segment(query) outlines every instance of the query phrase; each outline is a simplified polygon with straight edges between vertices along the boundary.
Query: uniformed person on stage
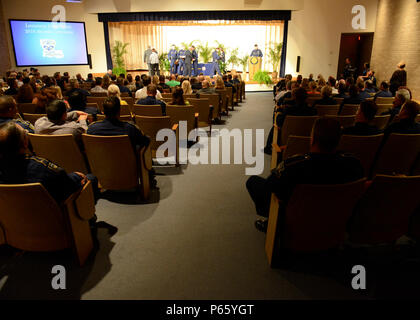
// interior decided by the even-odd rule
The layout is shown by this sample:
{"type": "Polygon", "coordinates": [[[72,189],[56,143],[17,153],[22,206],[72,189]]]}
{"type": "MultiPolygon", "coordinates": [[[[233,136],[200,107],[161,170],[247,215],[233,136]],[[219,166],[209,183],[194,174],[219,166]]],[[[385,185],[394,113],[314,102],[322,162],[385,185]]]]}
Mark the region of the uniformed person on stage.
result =
{"type": "Polygon", "coordinates": [[[191,47],[185,51],[184,69],[183,75],[186,76],[190,77],[192,74],[192,60],[193,58],[192,53],[192,49],[191,47]]]}
{"type": "Polygon", "coordinates": [[[175,50],[175,45],[173,45],[172,44],[171,49],[168,54],[168,59],[170,62],[170,74],[175,74],[177,70],[176,62],[178,58],[178,53],[176,49],[175,50]]]}
{"type": "MultiPolygon", "coordinates": [[[[246,186],[256,207],[257,214],[263,217],[268,218],[271,198],[271,194],[275,193],[279,200],[286,204],[292,195],[296,185],[301,184],[345,184],[364,178],[364,170],[359,160],[351,155],[337,152],[337,148],[341,135],[341,128],[340,124],[337,120],[329,118],[320,118],[315,122],[311,137],[311,146],[310,153],[305,155],[292,157],[280,163],[278,167],[272,170],[271,175],[266,179],[257,176],[253,176],[248,179],[246,186]]],[[[261,219],[255,222],[255,225],[258,230],[265,232],[268,224],[268,219],[261,219]]]]}
{"type": "Polygon", "coordinates": [[[146,63],[148,67],[149,75],[152,75],[152,67],[150,61],[150,56],[152,53],[152,49],[150,45],[149,45],[147,49],[145,50],[144,55],[144,63],[146,63]]]}
{"type": "Polygon", "coordinates": [[[216,71],[220,76],[222,75],[220,69],[219,65],[220,57],[218,52],[219,50],[219,48],[217,48],[213,51],[212,55],[213,65],[213,69],[211,73],[212,78],[213,77],[216,71]]]}
{"type": "Polygon", "coordinates": [[[262,58],[263,56],[263,54],[261,50],[259,49],[257,44],[254,45],[254,50],[251,52],[250,57],[258,57],[262,58]]]}
{"type": "Polygon", "coordinates": [[[191,50],[192,56],[192,60],[193,76],[198,76],[198,54],[194,45],[193,47],[192,45],[191,50]]]}
{"type": "Polygon", "coordinates": [[[177,74],[179,75],[183,75],[185,66],[185,54],[186,50],[182,48],[181,48],[178,53],[178,67],[177,74]]]}

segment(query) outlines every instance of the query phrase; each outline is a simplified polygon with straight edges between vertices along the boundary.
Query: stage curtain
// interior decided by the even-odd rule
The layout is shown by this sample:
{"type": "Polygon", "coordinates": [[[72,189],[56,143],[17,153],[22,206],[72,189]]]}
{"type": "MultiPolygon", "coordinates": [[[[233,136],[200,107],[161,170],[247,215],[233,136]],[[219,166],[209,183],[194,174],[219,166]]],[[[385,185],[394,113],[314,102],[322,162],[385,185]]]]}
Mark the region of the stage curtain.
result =
{"type": "Polygon", "coordinates": [[[119,22],[108,22],[110,47],[112,48],[115,40],[130,44],[127,48],[128,53],[125,57],[127,70],[147,69],[147,65],[143,61],[143,55],[148,45],[155,47],[159,54],[169,51],[169,47],[173,39],[167,39],[164,28],[168,26],[182,26],[186,27],[201,26],[236,26],[257,25],[266,27],[265,38],[259,42],[264,54],[263,65],[263,69],[272,71],[272,66],[268,57],[268,48],[272,43],[284,41],[284,21],[237,20],[232,20],[196,21],[141,21],[119,22]]]}

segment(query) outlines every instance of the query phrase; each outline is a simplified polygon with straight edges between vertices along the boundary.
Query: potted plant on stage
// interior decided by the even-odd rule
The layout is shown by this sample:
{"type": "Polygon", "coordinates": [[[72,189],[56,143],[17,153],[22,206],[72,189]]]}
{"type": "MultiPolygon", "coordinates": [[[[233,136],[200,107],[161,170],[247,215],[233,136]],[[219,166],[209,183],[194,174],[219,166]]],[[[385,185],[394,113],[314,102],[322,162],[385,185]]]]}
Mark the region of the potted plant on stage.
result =
{"type": "Polygon", "coordinates": [[[207,41],[205,44],[202,42],[200,42],[200,44],[196,46],[198,50],[199,55],[203,61],[203,63],[209,63],[211,59],[212,55],[212,48],[210,47],[209,46],[207,41]]]}
{"type": "Polygon", "coordinates": [[[239,59],[239,63],[242,67],[242,80],[245,81],[246,81],[247,73],[247,69],[248,65],[249,55],[245,55],[245,56],[239,59]]]}
{"type": "Polygon", "coordinates": [[[280,66],[282,51],[283,43],[279,42],[281,43],[273,43],[271,47],[269,47],[268,56],[273,68],[272,77],[273,81],[275,81],[278,77],[278,73],[280,66]]]}
{"type": "Polygon", "coordinates": [[[128,43],[124,43],[118,40],[116,40],[114,45],[112,48],[113,66],[114,64],[113,73],[113,74],[117,75],[122,74],[126,74],[127,72],[124,59],[124,54],[125,56],[128,52],[126,48],[130,44],[128,43]]]}
{"type": "Polygon", "coordinates": [[[238,54],[239,49],[237,47],[230,52],[229,59],[227,60],[227,64],[231,65],[231,71],[233,71],[235,66],[237,66],[240,62],[240,60],[238,54]]]}
{"type": "Polygon", "coordinates": [[[258,70],[254,75],[254,76],[253,80],[257,82],[261,85],[265,84],[267,86],[273,83],[268,71],[264,71],[258,70]]]}
{"type": "Polygon", "coordinates": [[[161,53],[159,56],[159,67],[161,71],[163,74],[167,75],[170,69],[170,62],[168,58],[168,53],[161,53]]]}

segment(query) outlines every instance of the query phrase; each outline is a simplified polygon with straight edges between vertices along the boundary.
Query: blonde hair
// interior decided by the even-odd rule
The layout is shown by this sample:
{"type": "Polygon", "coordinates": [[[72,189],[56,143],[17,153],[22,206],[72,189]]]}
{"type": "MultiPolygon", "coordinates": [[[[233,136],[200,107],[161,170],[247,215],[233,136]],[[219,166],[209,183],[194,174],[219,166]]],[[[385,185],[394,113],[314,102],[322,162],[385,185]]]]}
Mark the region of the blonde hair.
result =
{"type": "Polygon", "coordinates": [[[217,76],[216,83],[216,89],[225,89],[225,86],[222,78],[218,77],[217,76]]]}
{"type": "Polygon", "coordinates": [[[152,77],[152,84],[157,85],[160,83],[159,78],[159,76],[155,75],[152,77]]]}
{"type": "Polygon", "coordinates": [[[120,95],[120,90],[118,86],[114,84],[110,84],[112,85],[109,85],[107,95],[108,93],[108,97],[116,96],[117,97],[121,100],[120,95]]]}
{"type": "Polygon", "coordinates": [[[182,87],[184,94],[192,94],[192,88],[190,82],[191,81],[185,80],[182,83],[182,87]]]}

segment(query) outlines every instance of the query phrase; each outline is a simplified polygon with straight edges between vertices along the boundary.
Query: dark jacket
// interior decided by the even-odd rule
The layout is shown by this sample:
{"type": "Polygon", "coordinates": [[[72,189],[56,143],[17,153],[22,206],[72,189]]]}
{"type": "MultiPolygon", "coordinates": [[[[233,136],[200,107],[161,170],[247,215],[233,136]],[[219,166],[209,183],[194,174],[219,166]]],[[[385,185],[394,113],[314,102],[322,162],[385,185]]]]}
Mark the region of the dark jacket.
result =
{"type": "Polygon", "coordinates": [[[348,135],[366,136],[375,135],[383,133],[383,131],[378,129],[376,126],[365,123],[358,122],[352,127],[348,127],[343,130],[343,134],[348,135]]]}
{"type": "Polygon", "coordinates": [[[322,97],[324,98],[315,101],[313,105],[314,108],[317,105],[337,105],[337,101],[330,97],[322,97]]]}
{"type": "Polygon", "coordinates": [[[157,99],[155,97],[147,96],[147,97],[143,99],[139,99],[136,103],[136,104],[141,105],[160,105],[162,110],[162,115],[165,116],[166,116],[166,105],[164,102],[157,99]]]}
{"type": "Polygon", "coordinates": [[[404,119],[397,122],[391,123],[385,130],[385,135],[387,136],[392,133],[407,134],[420,134],[420,123],[408,119],[404,119]]]}
{"type": "Polygon", "coordinates": [[[305,103],[301,105],[299,105],[294,102],[291,104],[286,106],[282,113],[277,117],[277,124],[280,128],[282,126],[287,115],[298,116],[312,116],[317,115],[317,110],[314,108],[310,107],[305,103]]]}

